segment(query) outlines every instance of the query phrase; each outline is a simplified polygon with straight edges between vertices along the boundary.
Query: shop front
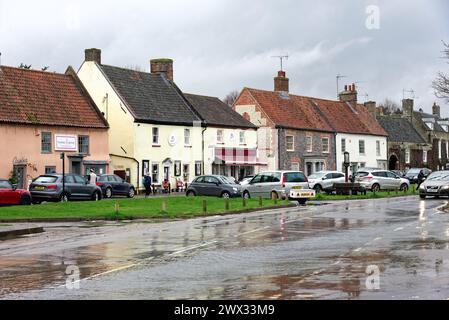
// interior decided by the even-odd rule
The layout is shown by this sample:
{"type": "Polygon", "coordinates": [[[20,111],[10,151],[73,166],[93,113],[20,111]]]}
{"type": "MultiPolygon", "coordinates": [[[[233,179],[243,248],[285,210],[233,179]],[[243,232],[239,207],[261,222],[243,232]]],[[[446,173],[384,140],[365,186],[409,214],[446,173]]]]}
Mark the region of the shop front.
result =
{"type": "Polygon", "coordinates": [[[212,164],[212,174],[228,176],[240,180],[247,176],[251,176],[256,174],[261,166],[266,166],[266,164],[260,162],[257,156],[257,149],[239,148],[215,148],[215,154],[214,161],[212,164]]]}

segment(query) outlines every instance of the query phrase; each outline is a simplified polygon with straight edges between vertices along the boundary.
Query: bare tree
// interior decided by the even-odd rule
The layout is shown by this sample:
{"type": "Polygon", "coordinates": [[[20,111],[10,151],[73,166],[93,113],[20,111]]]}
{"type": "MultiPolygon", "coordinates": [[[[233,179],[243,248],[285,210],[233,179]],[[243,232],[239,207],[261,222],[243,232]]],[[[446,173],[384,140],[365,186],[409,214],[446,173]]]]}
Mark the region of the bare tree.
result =
{"type": "Polygon", "coordinates": [[[233,106],[233,105],[237,99],[239,95],[239,92],[236,90],[235,90],[231,92],[223,99],[223,102],[229,105],[229,106],[233,106]]]}
{"type": "MultiPolygon", "coordinates": [[[[438,98],[442,98],[449,102],[449,74],[446,74],[442,72],[439,72],[436,79],[433,81],[432,86],[435,90],[435,94],[438,98]]],[[[444,49],[443,48],[444,59],[448,59],[449,60],[449,44],[443,41],[444,49]]]]}
{"type": "Polygon", "coordinates": [[[379,108],[381,109],[382,113],[386,115],[395,114],[399,114],[402,112],[401,108],[398,103],[390,99],[386,98],[383,102],[379,104],[379,108]]]}
{"type": "Polygon", "coordinates": [[[143,68],[139,65],[127,65],[123,68],[139,72],[144,72],[144,68],[143,68]]]}

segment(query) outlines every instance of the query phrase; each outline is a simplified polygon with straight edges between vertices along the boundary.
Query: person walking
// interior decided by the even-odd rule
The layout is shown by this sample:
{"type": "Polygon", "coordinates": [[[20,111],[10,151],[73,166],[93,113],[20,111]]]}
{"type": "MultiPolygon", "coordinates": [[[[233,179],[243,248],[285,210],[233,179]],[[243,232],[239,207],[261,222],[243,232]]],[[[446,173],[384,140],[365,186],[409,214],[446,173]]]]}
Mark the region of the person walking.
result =
{"type": "Polygon", "coordinates": [[[146,198],[150,196],[151,195],[152,179],[149,174],[146,174],[143,179],[143,184],[145,188],[145,196],[146,198]]]}
{"type": "Polygon", "coordinates": [[[89,183],[92,185],[96,185],[97,180],[97,176],[94,170],[92,169],[90,169],[89,179],[89,183]]]}

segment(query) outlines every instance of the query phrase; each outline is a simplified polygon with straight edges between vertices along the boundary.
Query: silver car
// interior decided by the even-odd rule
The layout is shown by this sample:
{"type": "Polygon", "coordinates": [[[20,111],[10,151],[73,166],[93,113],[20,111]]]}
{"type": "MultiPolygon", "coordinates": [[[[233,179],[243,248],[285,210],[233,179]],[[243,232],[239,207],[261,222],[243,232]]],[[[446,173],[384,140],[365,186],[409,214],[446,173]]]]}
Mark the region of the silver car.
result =
{"type": "Polygon", "coordinates": [[[355,182],[358,183],[365,188],[374,192],[377,192],[381,190],[398,190],[405,191],[409,189],[410,183],[408,179],[402,178],[393,172],[385,170],[359,170],[355,176],[355,182]]]}
{"type": "Polygon", "coordinates": [[[256,198],[260,197],[269,199],[272,198],[279,198],[286,199],[289,195],[292,187],[300,187],[305,189],[309,189],[308,179],[303,172],[295,171],[271,171],[257,174],[247,185],[242,186],[242,193],[244,198],[256,198]]]}
{"type": "Polygon", "coordinates": [[[321,171],[313,174],[308,177],[309,184],[310,188],[314,189],[318,193],[323,191],[330,192],[334,191],[334,183],[345,183],[345,174],[337,171],[321,171]]]}
{"type": "Polygon", "coordinates": [[[436,197],[445,196],[449,196],[449,171],[438,171],[430,174],[427,179],[422,182],[419,188],[419,194],[421,199],[424,199],[429,196],[436,197]]]}

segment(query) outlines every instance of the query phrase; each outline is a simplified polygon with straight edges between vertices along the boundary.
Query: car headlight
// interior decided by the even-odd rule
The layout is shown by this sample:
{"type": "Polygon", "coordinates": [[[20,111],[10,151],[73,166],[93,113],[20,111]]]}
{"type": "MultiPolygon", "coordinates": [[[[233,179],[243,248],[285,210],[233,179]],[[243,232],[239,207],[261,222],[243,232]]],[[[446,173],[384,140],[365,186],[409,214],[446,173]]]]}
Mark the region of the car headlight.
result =
{"type": "Polygon", "coordinates": [[[442,186],[441,189],[444,190],[448,190],[449,189],[449,185],[445,185],[447,186],[442,186]]]}
{"type": "Polygon", "coordinates": [[[425,188],[425,187],[422,183],[419,188],[420,190],[424,190],[425,188]]]}
{"type": "Polygon", "coordinates": [[[414,176],[413,179],[418,179],[418,176],[414,176]]]}
{"type": "Polygon", "coordinates": [[[233,186],[233,191],[236,192],[238,191],[238,189],[234,187],[233,186]]]}

